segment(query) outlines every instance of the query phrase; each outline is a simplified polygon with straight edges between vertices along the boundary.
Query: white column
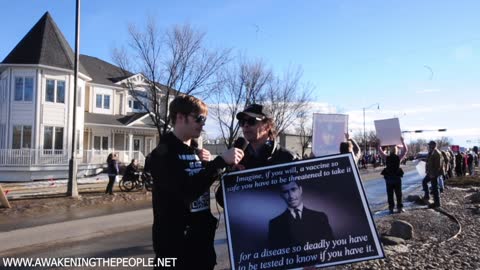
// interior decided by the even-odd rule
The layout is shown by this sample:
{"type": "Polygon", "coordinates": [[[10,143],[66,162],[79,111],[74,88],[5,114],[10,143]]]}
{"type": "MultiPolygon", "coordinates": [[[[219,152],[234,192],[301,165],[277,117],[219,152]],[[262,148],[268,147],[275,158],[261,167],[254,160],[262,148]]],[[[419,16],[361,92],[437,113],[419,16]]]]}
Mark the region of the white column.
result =
{"type": "Polygon", "coordinates": [[[134,134],[130,133],[128,135],[128,143],[129,159],[131,160],[133,156],[133,135],[134,134]]]}

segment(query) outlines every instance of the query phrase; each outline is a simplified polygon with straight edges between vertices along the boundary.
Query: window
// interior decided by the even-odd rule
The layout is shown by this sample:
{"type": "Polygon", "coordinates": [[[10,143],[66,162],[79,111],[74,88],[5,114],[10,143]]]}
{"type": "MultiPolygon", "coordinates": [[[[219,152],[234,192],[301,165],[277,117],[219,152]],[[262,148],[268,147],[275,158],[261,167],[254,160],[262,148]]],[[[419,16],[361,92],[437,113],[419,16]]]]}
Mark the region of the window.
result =
{"type": "Polygon", "coordinates": [[[62,127],[52,127],[48,126],[44,127],[44,141],[43,146],[44,152],[45,154],[49,154],[54,153],[54,150],[63,150],[63,138],[64,128],[62,127]]]}
{"type": "Polygon", "coordinates": [[[110,109],[110,96],[108,95],[104,95],[104,101],[103,108],[106,109],[110,109]]]}
{"type": "Polygon", "coordinates": [[[15,77],[15,85],[14,100],[17,101],[32,101],[33,97],[33,77],[15,77]]]}
{"type": "Polygon", "coordinates": [[[136,110],[141,110],[142,108],[141,104],[140,102],[135,100],[133,103],[133,108],[136,110]]]}
{"type": "Polygon", "coordinates": [[[102,95],[97,94],[96,97],[96,108],[102,108],[102,95]]]}
{"type": "Polygon", "coordinates": [[[96,108],[110,109],[110,95],[108,95],[96,94],[96,108]]]}
{"type": "Polygon", "coordinates": [[[45,101],[49,102],[64,103],[65,103],[65,81],[63,80],[57,80],[47,79],[46,82],[45,101]]]}
{"type": "Polygon", "coordinates": [[[46,80],[46,101],[50,102],[54,102],[55,100],[54,94],[55,90],[55,81],[53,80],[46,80]]]}
{"type": "Polygon", "coordinates": [[[108,150],[108,137],[106,136],[94,136],[94,150],[108,150]]]}
{"type": "Polygon", "coordinates": [[[129,108],[132,108],[133,106],[133,110],[143,110],[142,106],[140,102],[136,100],[130,99],[129,102],[129,108]]]}
{"type": "Polygon", "coordinates": [[[31,126],[15,125],[13,128],[13,134],[12,149],[31,148],[32,128],[31,126]]]}

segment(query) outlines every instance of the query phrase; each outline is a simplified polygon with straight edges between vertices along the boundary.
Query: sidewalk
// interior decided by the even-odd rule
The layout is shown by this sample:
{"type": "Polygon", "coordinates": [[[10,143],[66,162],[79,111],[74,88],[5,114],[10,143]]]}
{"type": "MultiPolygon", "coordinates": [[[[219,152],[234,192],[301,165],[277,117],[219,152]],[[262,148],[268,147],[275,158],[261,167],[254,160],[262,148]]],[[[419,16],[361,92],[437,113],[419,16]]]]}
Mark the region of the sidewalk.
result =
{"type": "Polygon", "coordinates": [[[117,232],[126,231],[142,227],[151,226],[153,222],[152,209],[145,209],[115,214],[56,223],[21,229],[0,233],[0,256],[4,257],[10,255],[14,255],[15,252],[26,247],[37,248],[42,245],[49,245],[62,242],[69,241],[69,242],[83,240],[117,232]]]}

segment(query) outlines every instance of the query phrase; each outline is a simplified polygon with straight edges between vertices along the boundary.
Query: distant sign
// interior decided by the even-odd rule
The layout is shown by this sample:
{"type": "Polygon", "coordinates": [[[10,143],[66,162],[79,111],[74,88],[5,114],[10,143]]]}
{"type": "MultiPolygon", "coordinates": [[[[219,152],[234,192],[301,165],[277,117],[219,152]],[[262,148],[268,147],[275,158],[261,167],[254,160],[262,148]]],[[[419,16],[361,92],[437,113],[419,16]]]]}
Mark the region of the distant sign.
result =
{"type": "Polygon", "coordinates": [[[451,148],[452,151],[455,152],[459,152],[460,148],[460,146],[458,145],[452,145],[451,148]]]}
{"type": "Polygon", "coordinates": [[[226,174],[222,181],[225,206],[225,218],[231,266],[233,270],[264,269],[290,269],[311,266],[322,267],[383,258],[384,254],[369,208],[358,172],[352,154],[342,154],[226,174]]]}
{"type": "Polygon", "coordinates": [[[401,131],[399,122],[399,118],[390,118],[392,119],[375,120],[374,122],[377,136],[380,140],[382,146],[389,145],[401,145],[401,131]]]}
{"type": "Polygon", "coordinates": [[[321,156],[335,154],[339,153],[339,146],[341,142],[345,141],[345,135],[348,131],[348,115],[338,114],[327,114],[313,113],[313,129],[312,150],[315,156],[321,156]]]}

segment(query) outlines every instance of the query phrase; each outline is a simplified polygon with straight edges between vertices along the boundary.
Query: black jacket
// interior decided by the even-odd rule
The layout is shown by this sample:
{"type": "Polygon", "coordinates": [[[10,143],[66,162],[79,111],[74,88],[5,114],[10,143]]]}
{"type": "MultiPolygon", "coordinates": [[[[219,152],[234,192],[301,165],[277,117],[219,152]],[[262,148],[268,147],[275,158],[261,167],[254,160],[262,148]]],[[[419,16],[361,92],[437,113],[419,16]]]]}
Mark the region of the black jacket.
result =
{"type": "MultiPolygon", "coordinates": [[[[244,156],[240,163],[241,165],[245,166],[245,169],[249,169],[262,167],[281,164],[290,162],[298,160],[298,157],[291,152],[286,149],[282,147],[274,141],[268,141],[263,147],[258,155],[255,155],[255,151],[252,149],[251,145],[248,145],[244,152],[244,156]]],[[[216,202],[223,207],[224,206],[223,195],[223,190],[221,184],[215,194],[216,202]]]]}
{"type": "Polygon", "coordinates": [[[217,220],[211,215],[210,208],[209,188],[227,165],[220,156],[210,162],[206,163],[200,162],[194,148],[186,145],[172,133],[168,133],[161,138],[161,142],[151,154],[149,161],[153,178],[153,187],[152,200],[154,217],[153,230],[153,245],[157,258],[173,257],[177,258],[177,269],[194,269],[187,263],[194,263],[204,269],[214,265],[216,258],[213,243],[217,220]]]}
{"type": "Polygon", "coordinates": [[[269,248],[274,249],[290,247],[297,245],[301,245],[307,242],[315,243],[319,242],[323,239],[328,240],[333,240],[333,233],[327,216],[325,213],[312,210],[304,207],[301,220],[295,220],[288,209],[278,216],[269,221],[269,225],[268,238],[269,248]]]}

